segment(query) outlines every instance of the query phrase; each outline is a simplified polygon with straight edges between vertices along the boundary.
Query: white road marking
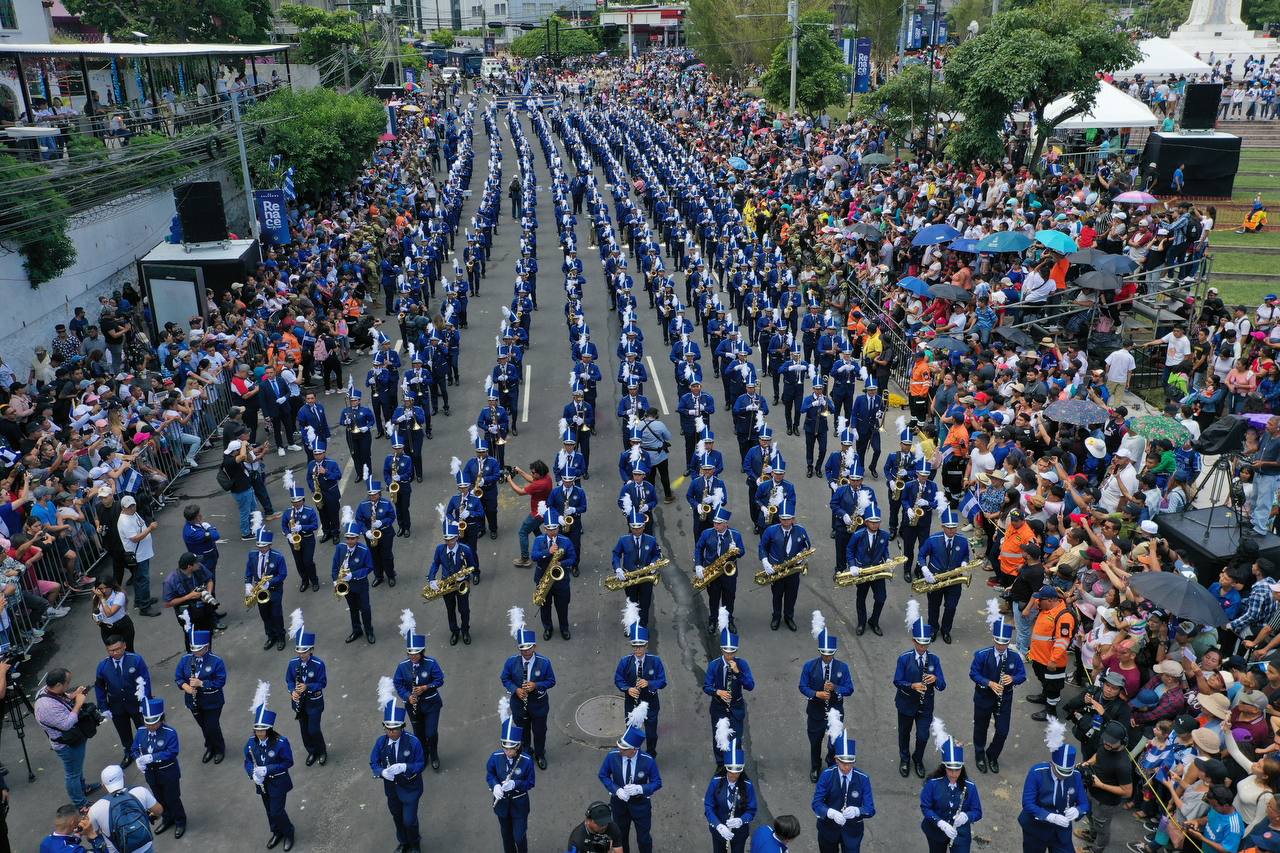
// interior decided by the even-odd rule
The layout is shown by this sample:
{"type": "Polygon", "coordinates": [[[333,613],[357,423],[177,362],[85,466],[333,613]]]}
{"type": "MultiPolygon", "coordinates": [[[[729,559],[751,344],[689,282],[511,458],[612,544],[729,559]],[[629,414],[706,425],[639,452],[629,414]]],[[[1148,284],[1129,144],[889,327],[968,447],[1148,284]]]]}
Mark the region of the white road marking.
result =
{"type": "Polygon", "coordinates": [[[349,458],[343,470],[342,478],[339,484],[339,494],[342,495],[352,476],[354,471],[354,458],[349,458]]]}
{"type": "Polygon", "coordinates": [[[654,361],[651,355],[646,355],[645,358],[649,368],[650,378],[653,383],[657,393],[663,415],[667,417],[670,413],[660,381],[658,377],[654,361]]]}
{"type": "Polygon", "coordinates": [[[402,348],[404,342],[403,339],[397,339],[394,345],[394,349],[397,353],[401,352],[402,348]]]}
{"type": "Polygon", "coordinates": [[[528,423],[529,402],[531,394],[530,386],[531,376],[531,365],[525,362],[524,369],[524,386],[525,392],[523,396],[522,406],[521,423],[528,423]]]}

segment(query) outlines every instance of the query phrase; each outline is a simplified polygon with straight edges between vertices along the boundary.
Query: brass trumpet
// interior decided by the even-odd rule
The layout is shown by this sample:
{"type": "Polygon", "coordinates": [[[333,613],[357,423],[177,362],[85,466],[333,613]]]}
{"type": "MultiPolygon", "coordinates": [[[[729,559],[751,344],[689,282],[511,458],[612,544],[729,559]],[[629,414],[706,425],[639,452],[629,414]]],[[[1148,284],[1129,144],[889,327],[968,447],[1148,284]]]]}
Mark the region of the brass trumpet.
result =
{"type": "Polygon", "coordinates": [[[932,593],[958,584],[962,584],[967,587],[971,584],[973,571],[981,567],[985,562],[985,558],[980,558],[966,563],[955,569],[936,574],[933,583],[926,582],[923,578],[914,579],[911,584],[913,593],[932,593]]]}
{"type": "Polygon", "coordinates": [[[659,570],[670,562],[668,558],[661,558],[650,564],[625,573],[621,580],[613,576],[606,577],[603,582],[603,586],[610,591],[615,591],[643,583],[656,583],[660,578],[659,570]]]}
{"type": "Polygon", "coordinates": [[[430,602],[451,594],[468,595],[469,589],[470,567],[462,566],[458,571],[441,579],[438,585],[438,589],[433,590],[428,583],[422,590],[421,595],[424,601],[430,602]]]}
{"type": "Polygon", "coordinates": [[[271,595],[268,585],[274,576],[269,575],[264,575],[255,582],[249,593],[245,596],[244,605],[247,608],[256,603],[260,605],[269,603],[271,595]]]}
{"type": "Polygon", "coordinates": [[[883,563],[861,569],[857,574],[851,571],[837,573],[834,577],[835,585],[840,588],[859,585],[878,580],[892,580],[894,568],[906,562],[907,556],[903,555],[891,559],[883,563]]]}

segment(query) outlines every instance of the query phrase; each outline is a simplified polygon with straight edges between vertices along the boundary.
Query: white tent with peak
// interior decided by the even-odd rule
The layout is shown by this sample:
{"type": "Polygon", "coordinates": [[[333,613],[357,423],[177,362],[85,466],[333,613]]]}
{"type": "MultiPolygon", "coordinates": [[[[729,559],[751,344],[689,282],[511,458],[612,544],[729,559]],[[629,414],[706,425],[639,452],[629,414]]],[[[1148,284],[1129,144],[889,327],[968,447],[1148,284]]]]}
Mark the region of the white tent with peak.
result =
{"type": "Polygon", "coordinates": [[[1139,41],[1138,45],[1143,57],[1138,63],[1115,74],[1116,78],[1127,79],[1141,75],[1145,78],[1159,80],[1170,75],[1183,75],[1189,77],[1193,75],[1209,75],[1212,69],[1209,65],[1181,46],[1166,38],[1150,38],[1139,41]]]}
{"type": "MultiPolygon", "coordinates": [[[[1097,94],[1092,107],[1086,112],[1071,117],[1056,126],[1055,131],[1061,132],[1094,128],[1101,129],[1126,128],[1154,128],[1160,123],[1154,114],[1145,104],[1106,82],[1099,81],[1097,94]]],[[[1045,109],[1045,117],[1050,120],[1074,107],[1073,97],[1067,96],[1050,103],[1045,109]]]]}

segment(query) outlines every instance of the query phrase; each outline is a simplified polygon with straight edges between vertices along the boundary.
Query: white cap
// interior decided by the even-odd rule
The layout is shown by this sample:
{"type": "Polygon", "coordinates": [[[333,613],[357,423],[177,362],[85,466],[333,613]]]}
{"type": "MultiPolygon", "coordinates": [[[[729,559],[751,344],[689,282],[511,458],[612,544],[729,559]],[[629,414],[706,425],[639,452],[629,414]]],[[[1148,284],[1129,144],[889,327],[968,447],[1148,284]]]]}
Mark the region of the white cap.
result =
{"type": "Polygon", "coordinates": [[[135,506],[136,502],[135,498],[131,495],[125,495],[121,500],[121,507],[128,507],[135,506]]]}
{"type": "Polygon", "coordinates": [[[108,792],[114,792],[124,788],[124,770],[118,765],[113,764],[106,767],[101,771],[101,782],[108,792]]]}
{"type": "Polygon", "coordinates": [[[1115,453],[1116,458],[1122,458],[1132,460],[1132,455],[1127,448],[1122,448],[1115,453]]]}

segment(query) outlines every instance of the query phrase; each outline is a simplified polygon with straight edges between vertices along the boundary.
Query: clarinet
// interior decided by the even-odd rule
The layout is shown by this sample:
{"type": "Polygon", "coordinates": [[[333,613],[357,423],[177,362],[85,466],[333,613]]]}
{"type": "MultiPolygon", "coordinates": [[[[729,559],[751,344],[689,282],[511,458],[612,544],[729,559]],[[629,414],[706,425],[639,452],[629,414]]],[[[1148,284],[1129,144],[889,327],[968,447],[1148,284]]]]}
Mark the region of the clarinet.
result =
{"type": "MultiPolygon", "coordinates": [[[[996,712],[997,716],[1002,712],[1007,695],[1012,684],[1006,686],[1002,684],[1002,691],[998,699],[996,712]]],[[[1001,679],[1006,672],[1006,664],[1002,662],[997,669],[997,683],[1001,683],[1001,679]]],[[[1006,651],[1006,656],[1011,653],[1006,651]]]]}
{"type": "MultiPolygon", "coordinates": [[[[917,717],[922,713],[924,703],[932,688],[931,684],[925,683],[925,692],[918,694],[917,711],[917,717]]],[[[926,653],[926,662],[925,667],[921,675],[922,683],[925,676],[931,674],[933,670],[933,666],[929,659],[928,653],[926,653]]]]}

